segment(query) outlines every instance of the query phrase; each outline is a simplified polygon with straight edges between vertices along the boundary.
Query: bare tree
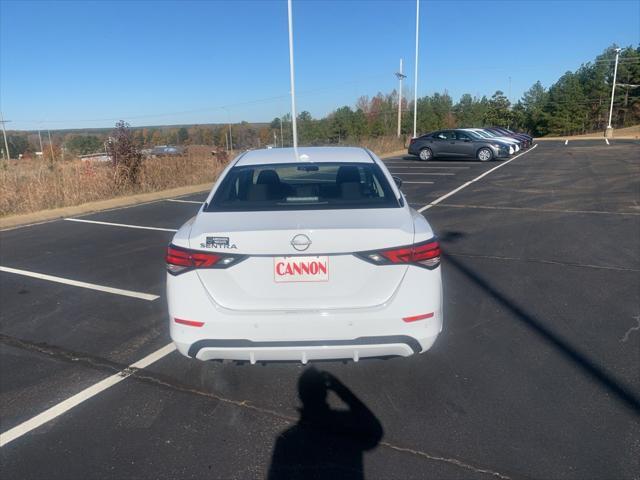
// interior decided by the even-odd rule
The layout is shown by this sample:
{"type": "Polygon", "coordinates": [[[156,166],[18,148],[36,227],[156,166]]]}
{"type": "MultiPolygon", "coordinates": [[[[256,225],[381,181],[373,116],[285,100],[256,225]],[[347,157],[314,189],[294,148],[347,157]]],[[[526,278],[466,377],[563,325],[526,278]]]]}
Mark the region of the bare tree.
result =
{"type": "Polygon", "coordinates": [[[106,143],[106,147],[107,153],[111,158],[114,169],[114,177],[117,187],[127,186],[139,184],[142,162],[142,154],[138,149],[132,132],[129,125],[122,120],[117,122],[114,130],[106,143]]]}

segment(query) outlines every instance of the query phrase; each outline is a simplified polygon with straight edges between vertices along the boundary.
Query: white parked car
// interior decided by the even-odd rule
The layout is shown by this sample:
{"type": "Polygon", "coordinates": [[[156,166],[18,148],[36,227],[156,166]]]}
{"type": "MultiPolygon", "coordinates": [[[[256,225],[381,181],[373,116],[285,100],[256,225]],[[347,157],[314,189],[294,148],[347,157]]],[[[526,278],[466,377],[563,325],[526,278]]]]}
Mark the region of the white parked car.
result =
{"type": "Polygon", "coordinates": [[[366,357],[407,356],[430,349],[443,327],[440,247],[426,218],[409,207],[396,182],[380,159],[364,148],[311,148],[254,150],[240,155],[224,170],[197,215],[179,229],[167,250],[167,289],[171,336],[181,354],[202,360],[221,359],[256,362],[287,360],[305,362],[317,359],[358,359],[366,357]]]}
{"type": "Polygon", "coordinates": [[[489,139],[494,139],[499,140],[502,142],[507,143],[513,146],[514,152],[509,153],[515,153],[521,150],[521,142],[511,137],[500,136],[482,129],[478,128],[467,128],[461,130],[469,131],[473,132],[482,137],[489,139]]]}

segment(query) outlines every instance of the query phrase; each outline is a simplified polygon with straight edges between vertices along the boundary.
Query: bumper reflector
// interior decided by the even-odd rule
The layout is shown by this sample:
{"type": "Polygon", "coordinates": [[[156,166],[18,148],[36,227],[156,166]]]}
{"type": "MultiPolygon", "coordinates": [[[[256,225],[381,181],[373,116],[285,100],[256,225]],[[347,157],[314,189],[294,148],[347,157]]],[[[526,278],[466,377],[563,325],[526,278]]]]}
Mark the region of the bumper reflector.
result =
{"type": "Polygon", "coordinates": [[[411,322],[432,318],[434,315],[433,311],[432,313],[428,313],[414,316],[406,317],[403,318],[403,321],[408,323],[411,322]]]}
{"type": "Polygon", "coordinates": [[[187,320],[176,318],[174,318],[175,323],[195,327],[202,327],[204,324],[204,322],[195,321],[187,320]]]}

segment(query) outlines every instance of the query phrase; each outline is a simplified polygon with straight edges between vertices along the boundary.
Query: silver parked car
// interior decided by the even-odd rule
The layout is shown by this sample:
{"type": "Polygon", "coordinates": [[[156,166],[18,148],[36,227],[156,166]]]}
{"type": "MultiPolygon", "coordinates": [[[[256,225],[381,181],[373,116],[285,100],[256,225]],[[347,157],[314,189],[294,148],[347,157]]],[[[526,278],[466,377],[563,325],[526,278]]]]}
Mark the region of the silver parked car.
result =
{"type": "Polygon", "coordinates": [[[472,132],[461,129],[451,129],[433,132],[411,140],[408,150],[409,154],[418,156],[420,160],[427,161],[435,157],[458,158],[473,158],[484,162],[499,158],[508,158],[510,154],[514,153],[514,148],[502,140],[485,138],[472,132]]]}

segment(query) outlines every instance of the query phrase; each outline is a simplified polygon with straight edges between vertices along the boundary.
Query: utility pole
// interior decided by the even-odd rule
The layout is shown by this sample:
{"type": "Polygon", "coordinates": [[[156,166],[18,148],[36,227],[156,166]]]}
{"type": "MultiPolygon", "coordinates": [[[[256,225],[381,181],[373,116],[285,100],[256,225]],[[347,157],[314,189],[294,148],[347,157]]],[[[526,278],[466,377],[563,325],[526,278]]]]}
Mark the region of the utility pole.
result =
{"type": "Polygon", "coordinates": [[[7,136],[5,127],[5,123],[7,123],[11,121],[9,120],[4,120],[2,113],[0,111],[0,122],[2,125],[2,129],[4,138],[5,150],[6,159],[9,160],[10,158],[10,153],[8,145],[7,136]]]}
{"type": "Polygon", "coordinates": [[[297,145],[298,147],[296,116],[295,93],[294,65],[293,48],[293,37],[292,14],[292,0],[288,0],[288,16],[289,38],[290,73],[291,93],[291,111],[292,123],[293,147],[297,158],[297,145]]]}
{"type": "MultiPolygon", "coordinates": [[[[509,82],[508,95],[508,100],[511,105],[511,76],[508,77],[509,82]]],[[[507,128],[508,130],[510,127],[510,116],[509,116],[507,128]]]]}
{"type": "Polygon", "coordinates": [[[414,104],[413,127],[413,138],[417,138],[417,100],[418,78],[418,55],[419,33],[419,12],[420,0],[416,0],[416,20],[415,43],[414,82],[414,104]]]}
{"type": "Polygon", "coordinates": [[[279,117],[280,125],[280,132],[281,148],[285,147],[284,146],[283,137],[283,128],[282,117],[279,117]]]}
{"type": "Polygon", "coordinates": [[[53,146],[51,138],[50,131],[48,130],[47,129],[50,148],[52,162],[55,161],[53,146]]]}
{"type": "Polygon", "coordinates": [[[610,138],[613,136],[612,117],[613,106],[615,91],[617,77],[617,73],[619,54],[622,48],[616,48],[615,51],[616,52],[615,63],[613,81],[611,99],[609,117],[608,121],[608,125],[605,132],[605,137],[610,138]]]}
{"type": "Polygon", "coordinates": [[[38,129],[39,142],[40,146],[40,150],[41,156],[43,153],[43,146],[42,142],[41,133],[40,129],[38,129]]]}
{"type": "Polygon", "coordinates": [[[231,119],[229,111],[226,107],[222,107],[222,109],[226,111],[228,123],[228,144],[227,149],[228,151],[233,150],[232,131],[231,123],[231,119]]]}
{"type": "Polygon", "coordinates": [[[274,146],[274,148],[277,148],[277,135],[275,129],[273,132],[274,146]]]}
{"type": "Polygon", "coordinates": [[[403,73],[403,60],[404,59],[400,58],[400,66],[399,71],[395,74],[399,81],[398,107],[397,130],[397,137],[399,138],[401,135],[401,121],[402,99],[402,80],[407,77],[403,73]]]}

